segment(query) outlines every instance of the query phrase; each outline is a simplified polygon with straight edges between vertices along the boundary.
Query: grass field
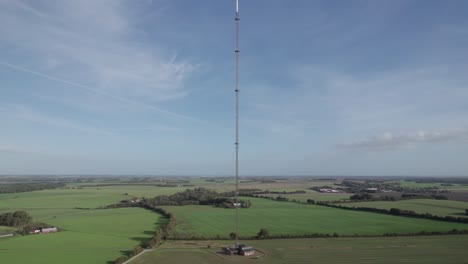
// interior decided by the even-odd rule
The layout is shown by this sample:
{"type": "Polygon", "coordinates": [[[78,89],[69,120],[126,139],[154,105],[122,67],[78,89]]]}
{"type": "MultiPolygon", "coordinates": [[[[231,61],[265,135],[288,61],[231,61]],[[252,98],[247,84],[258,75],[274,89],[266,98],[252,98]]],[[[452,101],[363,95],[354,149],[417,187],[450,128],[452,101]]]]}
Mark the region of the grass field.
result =
{"type": "Polygon", "coordinates": [[[12,227],[6,226],[0,226],[0,235],[3,234],[14,232],[16,229],[12,227]]]}
{"type": "Polygon", "coordinates": [[[450,184],[453,186],[444,186],[443,183],[436,183],[438,182],[430,183],[424,183],[407,180],[400,180],[400,186],[410,188],[431,188],[446,189],[452,191],[468,191],[468,185],[464,184],[450,184]]]}
{"type": "MultiPolygon", "coordinates": [[[[335,232],[342,235],[365,234],[381,234],[389,232],[404,233],[423,231],[447,231],[453,229],[468,229],[468,225],[459,223],[453,223],[420,219],[401,217],[372,213],[345,210],[313,205],[307,205],[288,202],[279,202],[257,198],[249,198],[253,204],[251,208],[239,210],[239,216],[240,236],[255,236],[260,228],[267,228],[272,236],[284,234],[301,235],[305,233],[327,233],[331,234],[335,232]]],[[[217,208],[209,206],[198,206],[168,206],[164,208],[175,214],[177,221],[176,233],[180,234],[209,237],[227,237],[228,233],[234,230],[234,218],[235,210],[217,208]]]]}
{"type": "Polygon", "coordinates": [[[131,264],[163,263],[219,264],[224,263],[269,263],[273,264],[286,263],[296,264],[317,263],[327,263],[331,264],[340,263],[422,263],[426,264],[437,263],[467,263],[468,255],[466,248],[468,241],[468,235],[459,235],[455,236],[411,237],[365,238],[300,239],[274,240],[246,241],[250,245],[266,254],[257,252],[257,257],[226,256],[218,253],[222,247],[231,245],[233,241],[168,241],[160,247],[151,252],[147,252],[132,261],[131,264]],[[207,248],[208,243],[212,248],[207,248]]]}
{"type": "Polygon", "coordinates": [[[90,187],[78,189],[60,189],[8,194],[0,194],[0,213],[19,210],[23,210],[32,215],[35,220],[59,227],[65,231],[54,234],[29,236],[9,238],[0,238],[1,263],[5,259],[11,263],[104,263],[115,259],[123,254],[126,250],[131,250],[142,241],[150,238],[153,234],[157,224],[164,224],[159,215],[143,209],[133,208],[98,210],[81,210],[75,208],[95,208],[131,198],[132,193],[143,194],[171,191],[169,192],[177,192],[170,189],[147,186],[110,186],[108,187],[90,187]],[[34,254],[21,254],[21,252],[34,252],[34,254]],[[123,195],[126,191],[130,195],[123,195]]]}
{"type": "Polygon", "coordinates": [[[313,191],[312,191],[302,194],[266,194],[262,196],[276,197],[279,196],[287,198],[291,201],[293,199],[303,202],[305,202],[309,199],[312,199],[316,201],[334,201],[349,200],[351,194],[339,193],[321,193],[313,191]]]}
{"type": "MultiPolygon", "coordinates": [[[[287,191],[306,190],[312,187],[323,186],[335,186],[333,180],[310,180],[297,177],[299,178],[291,178],[287,180],[283,179],[277,179],[272,182],[262,182],[259,180],[253,180],[245,178],[241,178],[239,186],[240,189],[256,189],[274,191],[287,191]]],[[[204,187],[214,189],[221,192],[228,191],[233,191],[235,188],[235,178],[226,178],[221,182],[213,182],[198,178],[191,179],[191,184],[193,184],[197,187],[204,187]]]]}
{"type": "Polygon", "coordinates": [[[468,209],[468,202],[453,201],[447,200],[423,199],[409,199],[411,200],[389,201],[361,202],[355,203],[346,203],[340,204],[344,206],[367,207],[383,209],[400,208],[398,209],[410,210],[414,211],[418,213],[429,213],[434,215],[445,216],[464,217],[468,217],[465,212],[465,209],[468,209]]]}
{"type": "MultiPolygon", "coordinates": [[[[166,222],[159,215],[142,209],[130,208],[98,210],[98,207],[134,197],[152,197],[158,195],[169,195],[192,187],[163,187],[139,185],[118,181],[119,185],[85,187],[70,183],[69,188],[9,194],[0,194],[0,213],[23,210],[31,214],[35,220],[59,227],[64,231],[53,234],[10,237],[0,238],[0,263],[105,263],[113,260],[131,250],[142,241],[151,237],[157,227],[166,222]]],[[[405,233],[423,231],[447,231],[453,229],[468,229],[468,225],[337,209],[319,206],[252,198],[244,198],[252,200],[253,204],[252,208],[240,210],[240,224],[241,236],[253,236],[262,228],[267,228],[272,235],[288,234],[299,235],[306,233],[337,233],[341,235],[366,234],[380,234],[388,232],[405,233]]],[[[401,238],[401,241],[414,240],[415,247],[411,247],[413,242],[399,242],[398,238],[380,238],[357,240],[341,238],[335,239],[282,240],[252,241],[254,245],[266,251],[268,256],[258,259],[237,258],[233,262],[298,263],[310,263],[310,254],[315,254],[316,259],[326,261],[326,257],[338,249],[336,264],[348,253],[359,255],[372,251],[380,257],[388,258],[392,248],[397,249],[400,256],[416,259],[406,248],[418,248],[415,254],[428,249],[431,242],[441,243],[439,247],[435,245],[434,251],[443,255],[442,245],[449,247],[450,260],[455,260],[461,254],[450,252],[460,245],[467,245],[467,236],[449,236],[444,243],[442,237],[401,238]],[[453,239],[455,241],[453,246],[447,241],[453,239]],[[386,247],[384,241],[390,241],[386,247]]],[[[218,236],[227,237],[229,232],[234,230],[234,210],[217,208],[208,206],[165,207],[177,217],[176,233],[189,235],[212,237],[218,236]]],[[[159,263],[217,263],[216,261],[231,262],[232,259],[225,260],[214,254],[215,248],[209,251],[192,243],[204,244],[212,242],[187,242],[187,249],[182,242],[169,241],[164,244],[161,250],[145,253],[139,261],[143,263],[154,263],[144,259],[148,257],[159,263]],[[175,254],[177,259],[170,260],[175,254]]],[[[292,178],[273,182],[250,181],[241,183],[239,188],[256,188],[264,190],[279,191],[308,190],[306,194],[291,194],[282,196],[302,201],[309,199],[320,201],[328,201],[348,198],[349,194],[320,194],[307,189],[314,186],[333,185],[333,181],[311,181],[292,178]]],[[[234,189],[234,181],[229,177],[224,182],[214,182],[193,178],[190,183],[198,187],[205,187],[223,191],[230,191],[234,189]]],[[[446,210],[457,207],[456,213],[464,212],[463,204],[467,203],[445,205],[446,210]]],[[[0,226],[0,233],[10,231],[12,228],[0,226]]],[[[450,213],[441,209],[444,205],[438,204],[436,209],[443,213],[450,213]]],[[[453,201],[428,200],[432,202],[442,202],[453,203],[453,201]]],[[[87,182],[86,186],[101,182],[87,182]]],[[[421,204],[414,207],[423,208],[421,204]]]]}
{"type": "Polygon", "coordinates": [[[0,238],[1,263],[100,263],[114,260],[143,241],[151,237],[157,225],[164,224],[164,220],[160,218],[158,214],[139,208],[124,208],[120,209],[92,210],[74,210],[47,220],[49,224],[55,225],[65,231],[52,234],[21,236],[10,238],[0,238]]]}

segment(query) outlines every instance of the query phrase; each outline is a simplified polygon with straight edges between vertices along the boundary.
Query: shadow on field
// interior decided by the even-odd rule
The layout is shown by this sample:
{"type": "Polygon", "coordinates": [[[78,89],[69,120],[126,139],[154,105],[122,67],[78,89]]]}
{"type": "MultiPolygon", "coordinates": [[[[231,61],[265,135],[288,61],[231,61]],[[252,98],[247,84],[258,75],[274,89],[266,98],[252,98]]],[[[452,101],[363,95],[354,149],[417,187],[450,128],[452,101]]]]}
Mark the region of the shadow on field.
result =
{"type": "Polygon", "coordinates": [[[151,239],[147,237],[132,237],[129,239],[135,240],[133,241],[137,241],[140,243],[138,244],[143,244],[143,242],[145,242],[151,239]]]}
{"type": "Polygon", "coordinates": [[[160,217],[156,223],[155,222],[156,229],[160,228],[164,226],[168,223],[168,219],[164,218],[165,217],[160,217]]]}
{"type": "Polygon", "coordinates": [[[453,215],[462,216],[468,216],[466,213],[462,213],[456,212],[458,213],[453,213],[453,215]]]}
{"type": "Polygon", "coordinates": [[[130,254],[131,252],[132,254],[132,250],[121,250],[120,252],[122,255],[129,256],[130,254]]]}

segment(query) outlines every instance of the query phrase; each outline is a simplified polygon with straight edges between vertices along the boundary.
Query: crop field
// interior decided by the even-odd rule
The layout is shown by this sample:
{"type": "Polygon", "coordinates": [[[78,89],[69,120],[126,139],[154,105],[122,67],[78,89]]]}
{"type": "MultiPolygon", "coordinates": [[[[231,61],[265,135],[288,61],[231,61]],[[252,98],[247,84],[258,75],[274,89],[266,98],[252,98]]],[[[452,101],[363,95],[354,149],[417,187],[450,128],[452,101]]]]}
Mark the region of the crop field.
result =
{"type": "MultiPolygon", "coordinates": [[[[21,236],[9,238],[0,238],[0,248],[2,263],[4,259],[9,263],[105,263],[113,260],[131,250],[142,241],[150,238],[158,226],[164,224],[166,220],[152,212],[137,208],[107,209],[103,210],[93,209],[76,209],[80,208],[95,208],[131,198],[132,186],[128,189],[122,186],[112,186],[104,188],[91,188],[59,189],[7,194],[0,194],[0,213],[19,210],[23,210],[29,213],[35,220],[59,227],[65,231],[53,234],[21,236]],[[24,254],[20,252],[34,252],[34,254],[24,254]],[[123,194],[128,191],[128,195],[123,194]]],[[[141,192],[133,188],[133,192],[143,193],[151,189],[146,186],[138,186],[141,192]]],[[[6,227],[1,227],[0,231],[6,229],[12,230],[6,227]]],[[[151,187],[157,190],[163,188],[151,187]]]]}
{"type": "MultiPolygon", "coordinates": [[[[137,245],[151,237],[156,229],[166,223],[166,219],[152,212],[138,208],[98,209],[100,207],[135,197],[151,197],[159,195],[168,195],[195,187],[213,188],[219,192],[234,190],[233,178],[217,178],[213,180],[202,178],[188,178],[190,186],[166,187],[155,186],[159,181],[150,182],[146,185],[126,179],[115,181],[97,181],[67,184],[66,188],[18,193],[0,194],[0,213],[23,210],[29,213],[35,220],[59,227],[63,231],[53,234],[21,236],[0,238],[0,263],[107,263],[129,252],[137,245]]],[[[167,241],[159,248],[145,253],[131,263],[210,263],[231,262],[250,263],[254,262],[277,263],[310,263],[311,259],[323,262],[332,256],[336,258],[333,263],[345,262],[351,256],[371,264],[370,258],[382,258],[380,263],[417,260],[421,263],[435,263],[441,261],[436,256],[445,256],[454,264],[467,253],[456,248],[467,244],[468,236],[451,236],[372,238],[297,239],[254,241],[248,242],[267,253],[256,258],[225,258],[216,254],[219,247],[233,242],[205,241],[167,241]],[[398,249],[398,256],[391,255],[393,249],[398,249]],[[207,249],[207,244],[211,244],[211,249],[207,249]],[[419,258],[424,254],[427,258],[419,258]]],[[[454,223],[345,210],[320,206],[245,197],[253,202],[252,208],[239,210],[240,237],[254,237],[261,228],[266,228],[271,235],[301,235],[315,233],[346,235],[380,235],[384,233],[412,233],[422,231],[443,231],[468,229],[468,224],[454,223]]],[[[176,215],[177,224],[174,236],[180,238],[201,237],[212,238],[216,237],[225,238],[233,231],[235,210],[206,206],[191,205],[163,207],[176,215]]],[[[308,199],[319,201],[332,201],[349,198],[351,194],[323,194],[308,189],[315,186],[333,186],[333,180],[313,180],[293,178],[288,180],[272,179],[262,181],[258,179],[243,179],[240,188],[276,191],[288,191],[305,190],[306,194],[281,194],[281,196],[304,202],[308,199]]],[[[434,214],[461,216],[468,203],[443,200],[420,199],[394,202],[373,202],[368,205],[389,206],[434,214]]],[[[15,228],[0,226],[0,234],[11,232],[15,228]]],[[[367,206],[366,203],[356,203],[356,206],[367,206]]]]}
{"type": "Polygon", "coordinates": [[[309,199],[311,199],[317,201],[336,201],[349,200],[351,194],[341,193],[321,193],[313,191],[309,191],[311,192],[296,194],[266,194],[261,196],[264,196],[275,197],[279,196],[284,197],[289,199],[290,201],[294,199],[301,202],[305,202],[309,199]]]}
{"type": "Polygon", "coordinates": [[[71,210],[55,217],[47,218],[47,223],[57,226],[64,230],[58,233],[21,236],[6,238],[0,238],[1,263],[105,263],[113,260],[122,255],[128,250],[132,249],[142,241],[151,237],[157,225],[164,224],[164,220],[159,218],[158,214],[139,208],[123,208],[121,209],[86,210],[71,210]]]}
{"type": "MultiPolygon", "coordinates": [[[[464,230],[468,229],[468,225],[459,223],[453,223],[420,219],[346,210],[313,205],[309,205],[287,202],[280,202],[257,198],[242,198],[251,200],[253,204],[251,208],[239,209],[239,216],[240,236],[252,237],[256,235],[261,228],[267,228],[271,235],[301,235],[307,233],[322,233],[346,235],[360,234],[375,235],[386,233],[408,233],[422,231],[448,231],[454,229],[464,230]]],[[[229,233],[234,230],[234,220],[235,210],[218,208],[207,206],[193,205],[189,206],[169,206],[163,207],[176,215],[177,223],[176,231],[179,236],[227,237],[229,233]]]]}
{"type": "Polygon", "coordinates": [[[222,246],[232,246],[233,241],[168,241],[153,251],[145,253],[132,261],[131,264],[163,263],[219,264],[224,263],[295,263],[299,264],[312,263],[411,263],[467,263],[468,253],[466,249],[468,242],[468,235],[458,235],[454,236],[412,237],[351,238],[313,239],[298,239],[266,240],[244,241],[249,245],[251,245],[262,252],[258,252],[256,257],[227,256],[219,253],[222,246]]]}
{"type": "Polygon", "coordinates": [[[417,182],[413,181],[405,180],[401,180],[400,182],[400,186],[404,187],[413,188],[431,188],[446,189],[452,191],[468,191],[468,184],[459,184],[455,183],[448,185],[441,183],[434,182],[434,183],[417,182]]]}
{"type": "Polygon", "coordinates": [[[357,207],[366,207],[384,209],[388,209],[395,208],[414,211],[417,213],[429,213],[433,215],[445,216],[464,217],[468,217],[465,212],[465,209],[468,209],[468,202],[453,201],[447,200],[423,199],[409,199],[411,200],[389,201],[358,202],[354,203],[345,203],[341,204],[342,206],[357,207]]]}
{"type": "Polygon", "coordinates": [[[5,233],[9,233],[16,230],[15,229],[15,228],[10,227],[6,226],[0,226],[0,235],[5,233]]]}
{"type": "MultiPolygon", "coordinates": [[[[333,180],[317,180],[319,179],[312,180],[299,178],[283,179],[266,180],[242,178],[241,177],[239,187],[241,189],[256,189],[274,191],[287,191],[306,190],[313,187],[322,186],[326,185],[329,186],[335,186],[333,180]]],[[[235,189],[235,178],[223,178],[212,180],[206,179],[194,178],[190,180],[190,183],[195,185],[195,187],[204,187],[214,189],[221,192],[227,191],[231,191],[235,189]]]]}

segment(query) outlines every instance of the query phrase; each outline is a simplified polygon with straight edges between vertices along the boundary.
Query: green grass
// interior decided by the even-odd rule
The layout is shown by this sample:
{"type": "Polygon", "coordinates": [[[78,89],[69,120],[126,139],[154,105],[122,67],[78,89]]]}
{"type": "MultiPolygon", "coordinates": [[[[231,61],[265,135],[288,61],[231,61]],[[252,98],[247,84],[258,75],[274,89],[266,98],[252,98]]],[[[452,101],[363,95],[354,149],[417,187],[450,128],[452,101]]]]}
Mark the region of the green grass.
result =
{"type": "Polygon", "coordinates": [[[15,231],[16,229],[17,228],[6,226],[0,226],[0,235],[2,234],[11,233],[15,231]]]}
{"type": "Polygon", "coordinates": [[[422,214],[429,213],[433,215],[445,216],[464,217],[468,217],[465,212],[465,209],[468,209],[468,202],[464,202],[447,200],[423,199],[409,199],[411,200],[389,201],[361,202],[353,203],[344,203],[340,205],[351,207],[353,206],[358,207],[367,207],[383,209],[400,208],[398,209],[411,210],[422,214]]]}
{"type": "Polygon", "coordinates": [[[121,193],[112,193],[98,190],[94,188],[92,189],[64,189],[46,190],[30,192],[6,194],[0,194],[0,212],[7,210],[21,210],[53,208],[69,208],[67,209],[78,207],[93,208],[117,202],[122,199],[127,198],[121,193]]]}
{"type": "Polygon", "coordinates": [[[59,227],[65,231],[54,234],[7,238],[1,238],[0,251],[2,263],[4,258],[11,263],[104,263],[115,259],[127,250],[131,250],[142,241],[151,237],[156,227],[156,222],[162,223],[159,215],[143,209],[134,208],[99,210],[80,210],[74,208],[95,208],[131,198],[133,194],[140,196],[151,193],[160,194],[168,192],[176,192],[170,188],[162,188],[147,186],[111,186],[107,187],[93,187],[78,189],[60,189],[8,194],[0,194],[0,213],[19,210],[23,210],[31,214],[35,220],[59,227]],[[30,254],[20,254],[27,251],[34,252],[30,254]],[[123,195],[126,191],[130,195],[123,195]]]}
{"type": "Polygon", "coordinates": [[[302,202],[306,202],[308,199],[312,199],[316,201],[334,201],[349,200],[351,194],[337,193],[338,194],[330,193],[321,193],[313,191],[312,191],[302,194],[265,194],[264,196],[276,197],[279,196],[288,198],[290,200],[295,199],[302,202]]]}
{"type": "MultiPolygon", "coordinates": [[[[369,235],[375,235],[389,232],[396,233],[408,233],[422,231],[447,231],[453,229],[468,229],[468,225],[464,224],[394,216],[381,214],[346,210],[313,205],[307,205],[288,202],[279,202],[263,199],[248,198],[254,203],[251,208],[239,210],[239,220],[240,236],[255,236],[260,228],[267,228],[272,236],[284,234],[299,235],[306,233],[327,233],[331,234],[335,232],[342,235],[364,234],[369,235]]],[[[180,234],[209,237],[214,237],[218,236],[225,237],[234,229],[235,210],[218,208],[210,206],[195,206],[170,206],[164,207],[170,212],[174,213],[177,220],[176,232],[180,234]]]]}
{"type": "Polygon", "coordinates": [[[132,249],[142,241],[150,238],[154,232],[157,223],[164,223],[158,215],[147,210],[136,208],[124,208],[120,209],[92,210],[74,210],[65,215],[61,215],[47,220],[49,223],[65,230],[59,233],[38,235],[19,236],[2,240],[0,244],[1,261],[7,263],[103,263],[114,260],[128,250],[132,249]]]}
{"type": "Polygon", "coordinates": [[[453,191],[467,191],[468,189],[468,185],[456,184],[451,184],[454,186],[447,186],[441,185],[444,183],[436,183],[438,182],[430,183],[421,183],[413,181],[405,180],[401,180],[400,182],[400,186],[410,188],[432,188],[445,189],[453,191]]]}
{"type": "Polygon", "coordinates": [[[231,245],[233,241],[168,241],[159,248],[153,251],[145,253],[131,262],[131,264],[162,263],[220,264],[225,263],[269,263],[273,264],[286,263],[296,264],[317,263],[370,263],[375,264],[392,263],[419,263],[423,264],[440,263],[467,263],[468,255],[466,248],[468,241],[468,235],[459,235],[455,236],[407,237],[365,238],[303,239],[272,240],[254,241],[245,241],[249,244],[267,254],[258,258],[252,257],[228,256],[216,253],[223,247],[231,245]],[[207,244],[211,244],[211,249],[207,249],[207,244]]]}

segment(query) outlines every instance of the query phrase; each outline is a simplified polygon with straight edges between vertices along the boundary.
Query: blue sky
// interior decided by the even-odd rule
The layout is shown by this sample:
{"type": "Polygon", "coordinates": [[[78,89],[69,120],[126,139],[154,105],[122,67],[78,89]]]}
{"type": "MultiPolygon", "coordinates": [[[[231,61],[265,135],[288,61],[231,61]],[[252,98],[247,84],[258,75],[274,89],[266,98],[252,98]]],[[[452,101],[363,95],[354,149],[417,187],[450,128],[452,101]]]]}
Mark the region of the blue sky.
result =
{"type": "MultiPolygon", "coordinates": [[[[178,0],[122,1],[118,0],[42,1],[2,0],[0,7],[0,174],[144,174],[167,175],[234,175],[234,0],[178,0]]],[[[240,175],[423,175],[466,176],[468,171],[468,27],[468,3],[464,1],[376,1],[240,0],[240,62],[240,175]]]]}

